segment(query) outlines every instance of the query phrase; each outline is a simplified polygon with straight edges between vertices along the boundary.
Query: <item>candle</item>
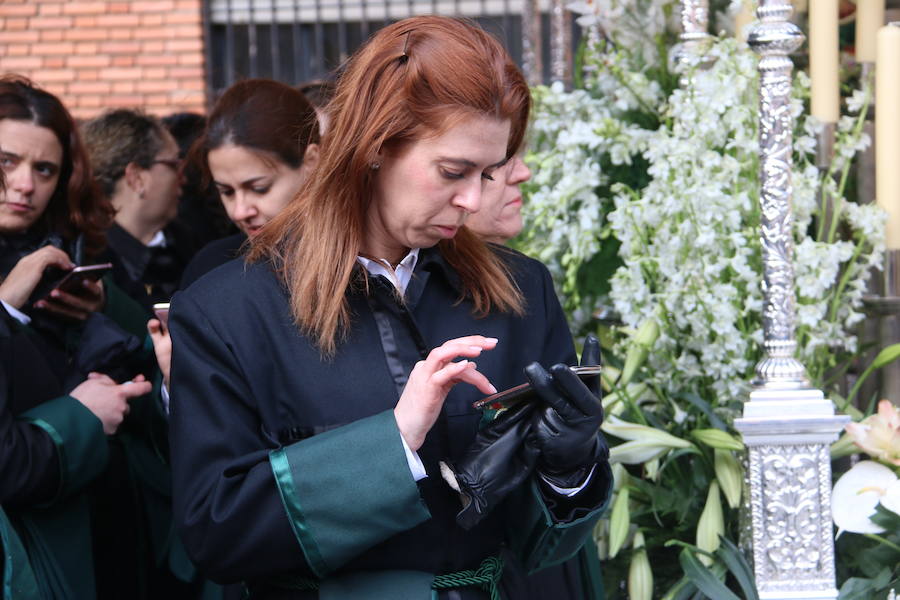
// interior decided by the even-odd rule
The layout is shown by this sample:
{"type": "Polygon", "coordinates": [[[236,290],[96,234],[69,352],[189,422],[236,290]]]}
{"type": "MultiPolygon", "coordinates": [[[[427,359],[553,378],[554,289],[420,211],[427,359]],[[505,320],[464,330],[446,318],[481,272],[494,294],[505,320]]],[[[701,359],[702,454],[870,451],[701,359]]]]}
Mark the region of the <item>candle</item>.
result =
{"type": "Polygon", "coordinates": [[[856,58],[858,62],[876,62],[876,40],[879,29],[884,25],[885,13],[885,0],[856,0],[855,27],[855,42],[856,58]]]}
{"type": "Polygon", "coordinates": [[[888,249],[900,249],[900,111],[896,108],[900,106],[900,22],[895,22],[880,29],[877,34],[876,85],[876,116],[875,120],[876,136],[876,203],[888,213],[886,240],[888,249]]]}
{"type": "Polygon", "coordinates": [[[838,0],[816,0],[809,5],[811,102],[811,114],[826,123],[836,123],[839,118],[839,82],[838,69],[839,65],[838,46],[838,0]]]}
{"type": "Polygon", "coordinates": [[[741,42],[747,41],[747,33],[746,29],[748,25],[756,20],[755,8],[755,4],[754,0],[742,0],[740,9],[735,18],[735,37],[741,42]]]}

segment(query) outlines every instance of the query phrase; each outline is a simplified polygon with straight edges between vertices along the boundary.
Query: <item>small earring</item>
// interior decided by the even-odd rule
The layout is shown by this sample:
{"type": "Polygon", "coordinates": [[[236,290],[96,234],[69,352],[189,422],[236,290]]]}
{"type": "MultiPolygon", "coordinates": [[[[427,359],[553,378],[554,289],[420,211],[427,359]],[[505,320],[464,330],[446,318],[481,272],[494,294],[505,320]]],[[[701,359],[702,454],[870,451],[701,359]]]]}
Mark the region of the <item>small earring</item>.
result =
{"type": "Polygon", "coordinates": [[[376,171],[380,169],[380,162],[376,162],[378,161],[371,163],[370,167],[371,169],[376,171]]]}

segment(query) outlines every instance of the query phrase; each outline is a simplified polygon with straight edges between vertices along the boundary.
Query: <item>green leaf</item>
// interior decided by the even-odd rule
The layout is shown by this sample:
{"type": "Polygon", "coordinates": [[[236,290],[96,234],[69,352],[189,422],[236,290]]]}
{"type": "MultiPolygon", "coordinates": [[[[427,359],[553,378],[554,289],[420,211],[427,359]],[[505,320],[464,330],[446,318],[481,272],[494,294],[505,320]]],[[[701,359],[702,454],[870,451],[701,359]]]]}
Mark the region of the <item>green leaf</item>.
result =
{"type": "Polygon", "coordinates": [[[879,503],[875,508],[876,511],[874,515],[870,516],[870,520],[876,524],[884,528],[888,531],[900,531],[900,515],[886,508],[879,503]]]}
{"type": "Polygon", "coordinates": [[[714,574],[710,569],[703,565],[697,557],[689,550],[685,548],[681,552],[679,556],[680,563],[685,573],[691,580],[706,596],[720,600],[741,600],[737,596],[726,587],[714,574]]]}
{"type": "Polygon", "coordinates": [[[745,600],[759,600],[754,575],[747,560],[734,543],[726,537],[721,536],[721,545],[716,554],[721,558],[737,581],[743,593],[745,600]]]}
{"type": "Polygon", "coordinates": [[[707,418],[712,426],[718,429],[725,431],[728,429],[724,421],[714,413],[709,403],[693,392],[682,392],[675,397],[686,400],[702,412],[707,418]]]}
{"type": "Polygon", "coordinates": [[[691,582],[689,578],[685,576],[680,579],[660,600],[688,600],[692,595],[698,591],[695,585],[691,582]]]}
{"type": "Polygon", "coordinates": [[[888,346],[881,350],[872,363],[872,368],[877,369],[882,367],[900,358],[900,343],[888,346]]]}

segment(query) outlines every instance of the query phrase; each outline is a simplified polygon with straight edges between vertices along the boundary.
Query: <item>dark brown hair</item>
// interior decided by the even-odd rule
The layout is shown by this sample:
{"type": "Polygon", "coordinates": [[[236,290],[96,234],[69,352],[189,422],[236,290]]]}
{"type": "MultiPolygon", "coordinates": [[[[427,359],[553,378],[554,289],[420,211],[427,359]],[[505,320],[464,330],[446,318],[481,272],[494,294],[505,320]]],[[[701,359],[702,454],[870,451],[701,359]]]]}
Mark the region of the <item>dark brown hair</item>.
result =
{"type": "Polygon", "coordinates": [[[151,168],[154,160],[163,147],[166,133],[160,121],[154,117],[136,110],[124,109],[115,109],[85,123],[82,128],[85,145],[90,157],[94,178],[99,184],[104,195],[110,199],[114,194],[116,183],[124,176],[128,164],[133,163],[144,169],[151,168]]]}
{"type": "Polygon", "coordinates": [[[206,129],[191,151],[190,161],[200,169],[206,180],[211,179],[207,160],[209,152],[227,144],[250,149],[279,160],[293,169],[301,167],[307,144],[319,142],[319,130],[315,110],[307,99],[298,91],[283,83],[265,79],[249,79],[237,83],[228,88],[216,103],[208,119],[206,129]]]}
{"type": "MultiPolygon", "coordinates": [[[[253,239],[249,260],[273,259],[290,293],[292,313],[297,325],[318,344],[324,355],[333,355],[339,337],[349,330],[350,314],[345,295],[366,234],[365,222],[376,172],[369,168],[384,146],[396,150],[419,139],[439,135],[470,116],[486,116],[512,122],[506,155],[511,157],[522,143],[530,107],[530,92],[524,78],[500,43],[472,22],[448,17],[422,16],[399,21],[377,32],[347,63],[328,109],[333,123],[324,141],[319,164],[312,181],[293,202],[253,239]]],[[[523,299],[499,257],[465,227],[455,237],[438,245],[447,262],[460,274],[465,296],[473,301],[475,315],[484,316],[491,310],[522,312],[523,299]]]]}
{"type": "Polygon", "coordinates": [[[11,119],[25,121],[52,131],[60,143],[63,153],[59,178],[57,186],[39,223],[49,232],[57,232],[70,242],[80,233],[84,233],[86,253],[91,256],[98,254],[106,245],[105,232],[113,222],[114,211],[108,200],[98,193],[92,178],[89,161],[73,118],[57,97],[35,86],[31,81],[19,76],[7,75],[0,78],[0,119],[11,119]]]}

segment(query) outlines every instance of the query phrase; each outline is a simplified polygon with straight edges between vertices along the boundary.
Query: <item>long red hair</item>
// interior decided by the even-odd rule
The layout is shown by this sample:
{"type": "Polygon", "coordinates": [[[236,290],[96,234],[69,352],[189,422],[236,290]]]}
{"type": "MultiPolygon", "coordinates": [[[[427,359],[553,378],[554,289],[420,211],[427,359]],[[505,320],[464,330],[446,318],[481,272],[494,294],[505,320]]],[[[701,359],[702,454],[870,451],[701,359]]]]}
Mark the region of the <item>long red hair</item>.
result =
{"type": "MultiPolygon", "coordinates": [[[[317,343],[324,355],[332,355],[340,336],[349,330],[350,314],[345,295],[351,283],[352,272],[366,235],[365,224],[377,171],[370,168],[382,148],[394,150],[425,137],[439,135],[468,117],[476,115],[511,121],[511,127],[506,156],[512,156],[522,143],[530,109],[530,91],[521,73],[500,43],[471,21],[439,16],[419,16],[400,21],[378,31],[347,63],[329,108],[332,123],[323,143],[318,167],[308,187],[253,239],[249,260],[272,260],[289,290],[293,317],[298,326],[317,343]]],[[[460,274],[465,297],[473,302],[475,315],[483,316],[493,309],[522,313],[524,300],[502,262],[477,236],[463,227],[455,237],[438,244],[444,258],[460,274]]]]}

